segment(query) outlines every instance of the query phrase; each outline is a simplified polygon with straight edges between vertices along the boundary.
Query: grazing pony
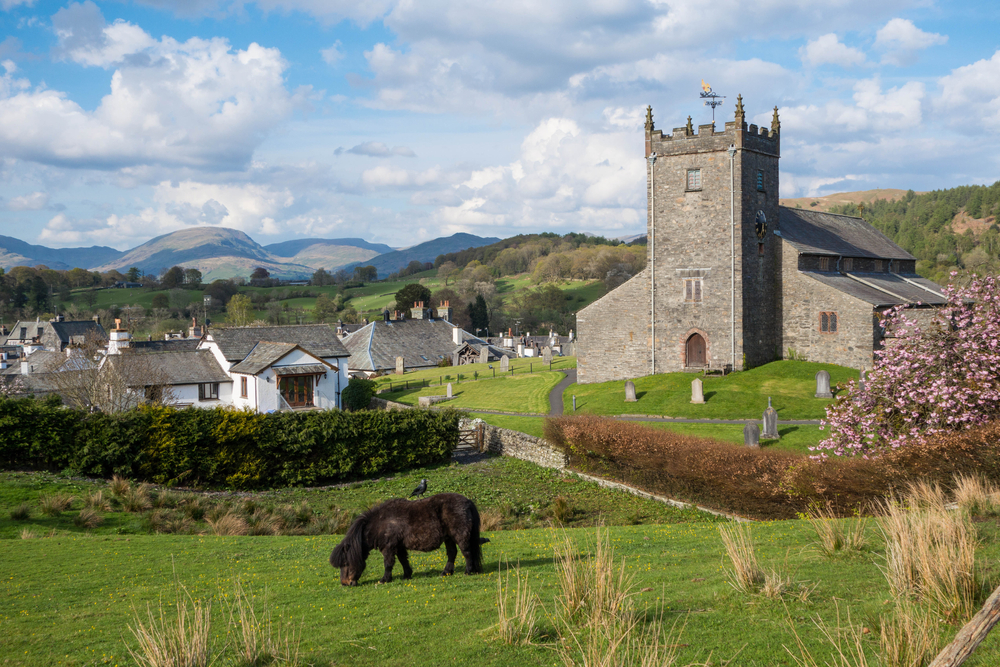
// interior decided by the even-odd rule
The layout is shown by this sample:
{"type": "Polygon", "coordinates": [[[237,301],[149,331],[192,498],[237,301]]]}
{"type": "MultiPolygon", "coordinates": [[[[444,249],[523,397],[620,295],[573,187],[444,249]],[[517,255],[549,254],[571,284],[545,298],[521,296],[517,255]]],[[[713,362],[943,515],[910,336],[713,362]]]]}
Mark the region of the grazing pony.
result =
{"type": "Polygon", "coordinates": [[[460,494],[442,493],[420,500],[392,499],[369,509],[354,520],[343,539],[332,552],[330,562],[333,567],[340,568],[341,585],[355,586],[366,568],[366,561],[373,548],[383,553],[385,571],[380,583],[392,581],[392,572],[397,556],[403,567],[403,578],[408,579],[413,575],[408,556],[408,549],[426,552],[436,550],[444,542],[448,559],[442,576],[453,575],[457,550],[461,550],[466,563],[465,574],[482,573],[481,545],[490,540],[480,537],[480,516],[473,502],[460,494]]]}

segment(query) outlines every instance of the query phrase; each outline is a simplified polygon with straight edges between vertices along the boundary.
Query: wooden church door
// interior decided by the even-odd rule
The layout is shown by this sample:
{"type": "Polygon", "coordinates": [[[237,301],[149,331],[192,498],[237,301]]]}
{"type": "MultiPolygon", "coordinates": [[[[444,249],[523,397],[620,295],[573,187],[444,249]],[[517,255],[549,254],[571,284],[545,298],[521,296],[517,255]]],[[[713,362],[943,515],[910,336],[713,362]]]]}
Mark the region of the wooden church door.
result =
{"type": "Polygon", "coordinates": [[[701,335],[696,333],[689,337],[686,344],[686,366],[691,367],[701,367],[706,366],[706,344],[704,339],[701,335]]]}

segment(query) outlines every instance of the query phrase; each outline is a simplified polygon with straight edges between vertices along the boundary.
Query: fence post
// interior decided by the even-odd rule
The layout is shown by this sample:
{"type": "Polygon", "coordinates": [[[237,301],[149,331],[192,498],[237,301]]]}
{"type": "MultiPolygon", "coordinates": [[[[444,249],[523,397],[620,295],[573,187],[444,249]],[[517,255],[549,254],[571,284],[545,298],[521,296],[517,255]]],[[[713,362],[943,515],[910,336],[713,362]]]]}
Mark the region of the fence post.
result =
{"type": "Polygon", "coordinates": [[[407,390],[408,390],[408,380],[405,381],[404,389],[407,390]]]}

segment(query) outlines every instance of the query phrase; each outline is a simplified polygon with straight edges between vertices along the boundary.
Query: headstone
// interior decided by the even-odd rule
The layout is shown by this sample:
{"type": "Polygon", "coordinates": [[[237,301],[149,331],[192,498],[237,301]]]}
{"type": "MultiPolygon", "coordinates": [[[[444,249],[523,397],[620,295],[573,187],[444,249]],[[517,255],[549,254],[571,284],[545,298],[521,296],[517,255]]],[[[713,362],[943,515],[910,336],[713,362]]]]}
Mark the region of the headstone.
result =
{"type": "Polygon", "coordinates": [[[545,347],[542,351],[542,359],[544,363],[549,364],[552,362],[552,351],[550,347],[545,347]]]}
{"type": "Polygon", "coordinates": [[[488,363],[489,359],[489,350],[488,346],[484,345],[480,350],[479,359],[479,363],[488,363]]]}
{"type": "Polygon", "coordinates": [[[573,410],[575,413],[576,409],[576,396],[574,395],[572,395],[572,402],[573,410]]]}
{"type": "Polygon", "coordinates": [[[633,381],[629,380],[625,382],[625,402],[637,402],[635,387],[633,381]]]}
{"type": "Polygon", "coordinates": [[[453,397],[453,392],[452,383],[448,382],[446,390],[446,395],[449,399],[453,397]]]}
{"type": "Polygon", "coordinates": [[[404,360],[402,356],[396,356],[396,368],[395,373],[400,375],[404,373],[404,360]]]}
{"type": "Polygon", "coordinates": [[[756,448],[760,448],[760,434],[758,425],[754,422],[748,422],[745,426],[743,431],[744,435],[744,444],[749,447],[756,448]]]}
{"type": "Polygon", "coordinates": [[[701,378],[696,378],[692,381],[691,388],[691,403],[696,404],[704,404],[703,385],[701,378]]]}
{"type": "Polygon", "coordinates": [[[771,398],[769,397],[768,407],[763,414],[763,434],[760,436],[764,439],[779,439],[780,437],[777,430],[777,413],[773,408],[771,404],[771,398]]]}
{"type": "Polygon", "coordinates": [[[864,392],[865,386],[865,376],[866,372],[863,368],[860,372],[859,383],[859,389],[864,392]]]}
{"type": "Polygon", "coordinates": [[[500,368],[501,372],[505,373],[509,371],[509,357],[505,355],[500,358],[500,368]]]}
{"type": "Polygon", "coordinates": [[[519,343],[517,346],[516,351],[518,358],[523,358],[525,355],[525,347],[523,343],[519,343]]]}
{"type": "Polygon", "coordinates": [[[815,398],[833,398],[830,385],[830,376],[828,372],[824,370],[820,370],[815,376],[816,382],[816,389],[815,398]]]}

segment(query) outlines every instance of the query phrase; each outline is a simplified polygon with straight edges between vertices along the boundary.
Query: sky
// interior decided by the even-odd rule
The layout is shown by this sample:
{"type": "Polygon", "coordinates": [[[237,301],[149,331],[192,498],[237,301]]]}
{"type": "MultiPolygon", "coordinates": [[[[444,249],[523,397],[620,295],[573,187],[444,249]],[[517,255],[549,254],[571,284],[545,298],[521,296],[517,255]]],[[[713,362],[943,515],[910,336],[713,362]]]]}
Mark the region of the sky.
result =
{"type": "Polygon", "coordinates": [[[727,99],[716,113],[717,126],[732,118],[737,94],[742,94],[749,122],[769,126],[774,105],[781,118],[780,196],[795,197],[880,188],[925,190],[996,182],[1000,168],[1000,3],[891,0],[419,0],[159,0],[63,2],[0,0],[0,234],[51,247],[108,246],[124,250],[178,229],[210,225],[241,230],[261,244],[300,238],[362,238],[400,248],[458,232],[501,237],[534,232],[584,232],[615,237],[645,232],[644,113],[649,104],[659,129],[712,121],[699,96],[702,80],[727,99]]]}

